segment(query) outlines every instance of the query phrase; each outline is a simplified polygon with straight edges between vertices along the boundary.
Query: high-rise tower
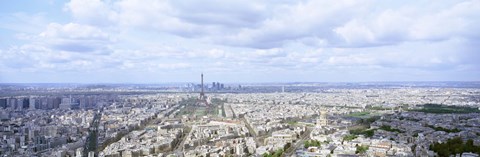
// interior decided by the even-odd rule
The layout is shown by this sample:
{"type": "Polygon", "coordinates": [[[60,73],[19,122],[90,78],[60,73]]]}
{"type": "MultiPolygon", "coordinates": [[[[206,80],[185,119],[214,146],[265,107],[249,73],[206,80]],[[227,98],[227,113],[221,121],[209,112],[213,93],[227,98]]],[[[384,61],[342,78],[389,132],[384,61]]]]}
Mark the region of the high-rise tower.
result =
{"type": "Polygon", "coordinates": [[[204,88],[203,79],[203,72],[201,75],[201,89],[200,98],[201,100],[205,100],[204,88]]]}

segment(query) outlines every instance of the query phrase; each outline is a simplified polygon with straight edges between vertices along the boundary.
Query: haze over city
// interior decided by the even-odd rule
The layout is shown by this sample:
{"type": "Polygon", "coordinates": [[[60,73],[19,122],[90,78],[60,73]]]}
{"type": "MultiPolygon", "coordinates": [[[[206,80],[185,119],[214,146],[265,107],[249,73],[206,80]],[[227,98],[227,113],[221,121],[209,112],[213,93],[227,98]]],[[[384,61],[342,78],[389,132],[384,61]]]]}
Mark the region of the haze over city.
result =
{"type": "Polygon", "coordinates": [[[375,81],[480,81],[480,55],[478,51],[480,43],[480,2],[476,0],[414,1],[385,1],[375,0],[357,1],[347,0],[333,1],[311,0],[289,1],[218,1],[214,0],[196,1],[117,0],[113,1],[89,0],[51,0],[47,1],[34,0],[30,1],[3,1],[0,6],[0,82],[7,83],[141,83],[196,82],[200,73],[207,73],[206,80],[220,80],[224,82],[352,82],[375,81]]]}

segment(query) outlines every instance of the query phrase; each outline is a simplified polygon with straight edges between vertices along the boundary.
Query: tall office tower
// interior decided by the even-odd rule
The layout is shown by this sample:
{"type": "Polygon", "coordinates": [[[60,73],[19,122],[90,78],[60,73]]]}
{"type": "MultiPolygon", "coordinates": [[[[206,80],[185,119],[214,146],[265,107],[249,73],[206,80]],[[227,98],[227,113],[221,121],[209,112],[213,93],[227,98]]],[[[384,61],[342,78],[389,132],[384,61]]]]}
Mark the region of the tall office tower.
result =
{"type": "Polygon", "coordinates": [[[29,110],[35,110],[36,109],[35,106],[36,102],[35,98],[29,98],[29,110]]]}
{"type": "Polygon", "coordinates": [[[59,97],[57,97],[53,99],[53,108],[56,108],[54,109],[59,108],[59,106],[61,103],[62,99],[59,97]]]}
{"type": "Polygon", "coordinates": [[[70,109],[71,107],[72,101],[71,103],[71,98],[62,98],[62,100],[60,104],[59,103],[59,108],[62,109],[70,109]]]}
{"type": "Polygon", "coordinates": [[[86,107],[86,99],[88,99],[84,96],[80,98],[79,99],[79,108],[81,109],[85,109],[86,107]]]}
{"type": "Polygon", "coordinates": [[[17,111],[21,111],[23,107],[24,99],[23,98],[19,98],[15,100],[17,101],[16,102],[14,110],[17,111]]]}
{"type": "Polygon", "coordinates": [[[28,109],[30,104],[29,99],[27,98],[23,98],[22,109],[23,110],[24,109],[28,109]]]}
{"type": "Polygon", "coordinates": [[[17,99],[15,98],[9,98],[8,102],[7,103],[7,107],[10,107],[11,110],[15,110],[17,105],[17,99]]]}
{"type": "Polygon", "coordinates": [[[5,109],[7,106],[7,99],[0,99],[0,108],[5,109]]]}
{"type": "Polygon", "coordinates": [[[214,89],[215,91],[216,87],[216,82],[212,82],[212,89],[214,89]]]}
{"type": "Polygon", "coordinates": [[[38,98],[38,101],[37,99],[38,104],[37,108],[40,109],[44,110],[47,109],[48,103],[48,99],[45,97],[40,97],[42,98],[38,98]]]}
{"type": "Polygon", "coordinates": [[[49,97],[45,98],[47,99],[46,103],[47,101],[46,105],[47,103],[46,108],[47,109],[53,109],[54,107],[54,99],[56,98],[49,97]]]}
{"type": "Polygon", "coordinates": [[[40,98],[36,98],[35,101],[34,108],[37,109],[44,109],[42,107],[44,100],[40,98]]]}
{"type": "Polygon", "coordinates": [[[200,98],[201,100],[205,100],[204,88],[203,79],[203,72],[201,75],[201,89],[200,98]]]}

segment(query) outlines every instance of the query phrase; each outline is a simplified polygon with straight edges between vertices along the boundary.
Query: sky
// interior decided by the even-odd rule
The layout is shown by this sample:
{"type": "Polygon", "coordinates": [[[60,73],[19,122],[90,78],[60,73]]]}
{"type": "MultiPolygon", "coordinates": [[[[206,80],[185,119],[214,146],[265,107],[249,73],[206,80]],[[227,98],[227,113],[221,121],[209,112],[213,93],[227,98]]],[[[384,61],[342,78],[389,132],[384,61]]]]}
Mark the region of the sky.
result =
{"type": "Polygon", "coordinates": [[[409,1],[387,0],[267,0],[254,1],[236,0],[62,0],[27,0],[23,1],[0,1],[0,83],[144,83],[199,82],[200,73],[204,73],[206,82],[348,82],[423,81],[480,81],[480,0],[421,0],[409,1]]]}

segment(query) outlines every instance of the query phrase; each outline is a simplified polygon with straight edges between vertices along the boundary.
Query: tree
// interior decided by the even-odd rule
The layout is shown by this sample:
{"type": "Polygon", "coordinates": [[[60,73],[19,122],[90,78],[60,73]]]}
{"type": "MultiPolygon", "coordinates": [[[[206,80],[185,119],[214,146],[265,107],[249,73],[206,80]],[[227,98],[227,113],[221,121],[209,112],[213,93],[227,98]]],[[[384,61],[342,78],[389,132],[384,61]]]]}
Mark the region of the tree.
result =
{"type": "Polygon", "coordinates": [[[272,155],[269,155],[271,154],[267,152],[262,155],[264,157],[272,157],[272,155]]]}
{"type": "Polygon", "coordinates": [[[358,154],[362,154],[366,153],[366,151],[370,148],[367,146],[356,146],[356,150],[355,153],[358,154]]]}
{"type": "Polygon", "coordinates": [[[345,141],[351,141],[359,136],[350,134],[343,137],[344,142],[345,141]]]}
{"type": "Polygon", "coordinates": [[[307,148],[312,146],[319,147],[321,146],[321,142],[317,140],[308,140],[304,142],[304,147],[307,148]]]}
{"type": "Polygon", "coordinates": [[[307,148],[311,145],[310,144],[309,140],[305,140],[307,141],[304,141],[304,147],[307,148]]]}
{"type": "Polygon", "coordinates": [[[283,149],[278,149],[273,155],[273,157],[280,157],[283,153],[283,149]]]}
{"type": "Polygon", "coordinates": [[[432,150],[438,154],[440,156],[447,156],[459,154],[466,152],[480,153],[480,146],[478,146],[474,145],[473,140],[469,139],[464,143],[462,139],[460,137],[456,137],[451,139],[450,139],[443,143],[434,143],[429,146],[430,150],[432,150]]]}
{"type": "Polygon", "coordinates": [[[287,150],[291,145],[291,143],[287,143],[284,147],[284,150],[287,150]]]}

